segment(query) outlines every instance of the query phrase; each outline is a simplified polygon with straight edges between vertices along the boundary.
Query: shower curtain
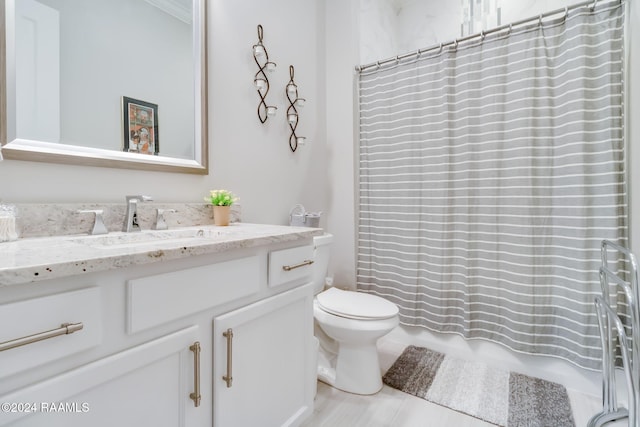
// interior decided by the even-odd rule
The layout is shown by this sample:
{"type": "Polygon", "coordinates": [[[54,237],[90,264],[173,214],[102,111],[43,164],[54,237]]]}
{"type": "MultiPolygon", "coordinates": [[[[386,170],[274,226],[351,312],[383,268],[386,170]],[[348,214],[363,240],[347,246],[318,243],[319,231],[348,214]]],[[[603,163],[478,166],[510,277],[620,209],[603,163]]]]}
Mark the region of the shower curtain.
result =
{"type": "Polygon", "coordinates": [[[627,246],[625,170],[623,132],[623,27],[624,5],[616,2],[571,10],[565,17],[558,17],[468,41],[386,67],[359,72],[360,139],[359,148],[359,207],[357,281],[359,290],[386,297],[399,306],[401,323],[497,342],[517,352],[557,356],[587,369],[599,369],[601,351],[593,298],[601,293],[598,274],[600,241],[605,238],[627,246]]]}

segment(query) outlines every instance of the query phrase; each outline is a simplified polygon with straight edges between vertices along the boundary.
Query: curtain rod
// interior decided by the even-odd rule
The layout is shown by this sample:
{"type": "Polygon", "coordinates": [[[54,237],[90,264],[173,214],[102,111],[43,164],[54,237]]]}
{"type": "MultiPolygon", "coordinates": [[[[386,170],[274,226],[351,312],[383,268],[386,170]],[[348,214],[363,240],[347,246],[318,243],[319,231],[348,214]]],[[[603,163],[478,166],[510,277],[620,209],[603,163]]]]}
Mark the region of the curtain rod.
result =
{"type": "Polygon", "coordinates": [[[367,69],[375,67],[380,67],[392,63],[397,63],[402,60],[413,57],[418,58],[424,53],[435,50],[442,50],[444,47],[452,45],[457,47],[458,43],[480,37],[482,40],[487,35],[507,29],[512,30],[512,27],[532,22],[537,20],[541,23],[543,18],[562,13],[566,16],[569,11],[591,5],[591,11],[593,12],[599,0],[590,0],[579,3],[560,9],[558,9],[535,16],[500,26],[495,28],[452,40],[448,42],[439,44],[426,48],[418,49],[418,50],[364,65],[355,67],[356,72],[361,72],[367,69]]]}

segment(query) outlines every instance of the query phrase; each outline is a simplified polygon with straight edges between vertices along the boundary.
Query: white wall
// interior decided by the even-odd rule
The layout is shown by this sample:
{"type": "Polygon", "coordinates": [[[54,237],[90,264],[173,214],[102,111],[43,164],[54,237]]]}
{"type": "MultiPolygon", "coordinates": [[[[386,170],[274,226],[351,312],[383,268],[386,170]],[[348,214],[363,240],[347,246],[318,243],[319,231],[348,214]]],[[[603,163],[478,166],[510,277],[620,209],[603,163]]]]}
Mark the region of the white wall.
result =
{"type": "Polygon", "coordinates": [[[388,0],[360,0],[355,3],[358,5],[358,39],[360,64],[374,62],[400,53],[395,30],[396,12],[393,2],[388,0]]]}
{"type": "Polygon", "coordinates": [[[303,203],[308,210],[327,210],[328,201],[327,152],[324,128],[324,92],[319,89],[318,57],[319,41],[317,2],[313,0],[288,0],[252,1],[208,0],[209,34],[209,113],[210,175],[205,176],[77,166],[7,160],[0,163],[0,198],[4,202],[36,203],[57,202],[124,202],[124,194],[149,194],[157,201],[186,202],[200,202],[210,189],[225,188],[234,191],[241,199],[244,222],[287,223],[289,210],[295,203],[303,203]],[[258,98],[253,87],[253,78],[257,69],[251,55],[251,47],[257,40],[256,27],[259,23],[264,26],[264,41],[272,58],[278,65],[278,70],[271,76],[272,88],[269,99],[279,107],[278,115],[262,126],[256,114],[258,98]],[[285,103],[284,88],[289,78],[288,64],[296,66],[296,80],[302,97],[307,98],[307,105],[301,112],[299,131],[311,141],[309,146],[300,148],[294,155],[288,148],[288,128],[284,120],[285,103]]]}
{"type": "Polygon", "coordinates": [[[460,1],[451,1],[445,2],[433,0],[360,0],[360,64],[367,64],[440,43],[449,41],[460,36],[460,25],[462,18],[462,5],[460,1]]]}
{"type": "Polygon", "coordinates": [[[358,104],[355,89],[355,66],[358,62],[359,49],[358,20],[358,0],[325,0],[326,26],[326,40],[324,66],[327,99],[326,112],[328,159],[328,177],[329,211],[327,217],[327,228],[334,236],[330,269],[330,274],[334,276],[334,283],[339,287],[355,289],[355,236],[355,195],[357,111],[353,108],[358,104]]]}
{"type": "Polygon", "coordinates": [[[301,203],[310,211],[327,211],[327,148],[324,129],[324,94],[319,88],[320,73],[318,59],[319,31],[317,19],[317,9],[322,3],[311,0],[231,1],[213,0],[210,14],[213,30],[210,40],[213,66],[210,72],[210,85],[212,129],[211,133],[212,153],[211,175],[213,186],[231,189],[239,195],[243,209],[243,220],[250,222],[285,223],[290,209],[295,203],[301,203]],[[279,108],[277,115],[261,125],[257,116],[258,96],[252,84],[257,68],[251,55],[251,46],[257,42],[257,24],[263,25],[265,45],[271,60],[277,63],[277,70],[268,76],[271,86],[266,102],[279,108]],[[310,139],[310,143],[292,153],[288,145],[289,129],[285,119],[287,102],[284,90],[289,78],[289,65],[294,65],[296,82],[300,96],[307,99],[307,105],[301,110],[297,133],[310,139]]]}

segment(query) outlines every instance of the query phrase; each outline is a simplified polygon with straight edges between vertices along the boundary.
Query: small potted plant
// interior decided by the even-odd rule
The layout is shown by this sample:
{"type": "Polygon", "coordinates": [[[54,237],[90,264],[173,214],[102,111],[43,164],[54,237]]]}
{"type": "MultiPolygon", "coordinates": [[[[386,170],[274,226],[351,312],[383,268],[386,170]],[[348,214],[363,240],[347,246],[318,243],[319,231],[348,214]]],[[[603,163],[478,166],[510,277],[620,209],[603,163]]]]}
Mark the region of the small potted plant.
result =
{"type": "Polygon", "coordinates": [[[210,195],[204,198],[204,200],[210,203],[213,207],[214,223],[219,226],[225,226],[229,225],[230,212],[230,208],[233,203],[239,200],[238,198],[234,196],[232,192],[225,190],[211,190],[210,195]]]}

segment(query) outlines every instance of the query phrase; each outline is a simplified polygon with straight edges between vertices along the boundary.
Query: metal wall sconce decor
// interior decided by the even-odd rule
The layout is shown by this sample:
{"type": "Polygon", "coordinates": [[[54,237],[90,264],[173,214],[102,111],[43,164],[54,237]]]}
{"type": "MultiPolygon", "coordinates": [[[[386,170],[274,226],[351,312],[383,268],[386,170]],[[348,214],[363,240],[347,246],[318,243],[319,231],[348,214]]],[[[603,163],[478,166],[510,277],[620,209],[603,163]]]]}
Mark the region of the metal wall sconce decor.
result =
{"type": "Polygon", "coordinates": [[[270,61],[267,50],[263,43],[263,27],[259,25],[257,26],[258,38],[258,43],[252,46],[252,50],[254,59],[259,68],[259,69],[254,78],[254,84],[260,98],[260,102],[258,105],[258,116],[261,123],[265,123],[268,118],[275,115],[277,110],[277,106],[269,106],[266,102],[266,97],[269,90],[269,82],[265,70],[270,73],[276,70],[276,64],[270,61]]]}
{"type": "Polygon", "coordinates": [[[298,109],[304,106],[306,99],[298,97],[298,91],[297,86],[294,81],[294,68],[291,64],[289,67],[290,76],[290,80],[286,86],[286,95],[290,105],[287,110],[287,121],[291,130],[291,134],[289,140],[289,145],[292,151],[295,152],[298,146],[306,144],[306,138],[302,136],[297,136],[296,133],[299,117],[298,109]]]}

